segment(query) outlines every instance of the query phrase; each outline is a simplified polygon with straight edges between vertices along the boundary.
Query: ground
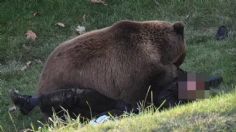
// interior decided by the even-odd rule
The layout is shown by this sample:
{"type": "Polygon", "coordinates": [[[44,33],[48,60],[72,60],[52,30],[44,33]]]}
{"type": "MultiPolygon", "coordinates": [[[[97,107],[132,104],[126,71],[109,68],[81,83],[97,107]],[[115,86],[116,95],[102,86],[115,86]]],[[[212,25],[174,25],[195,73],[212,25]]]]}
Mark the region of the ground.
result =
{"type": "Polygon", "coordinates": [[[137,130],[141,131],[146,130],[158,131],[173,130],[179,131],[218,130],[228,130],[235,131],[236,122],[234,117],[236,112],[236,80],[235,82],[236,74],[236,28],[235,24],[236,18],[236,0],[204,0],[206,1],[194,0],[190,1],[184,0],[118,0],[106,0],[107,5],[99,4],[93,4],[88,0],[79,0],[75,1],[69,0],[53,0],[49,1],[45,0],[0,0],[0,102],[0,131],[18,131],[27,128],[34,128],[36,131],[40,125],[43,131],[58,130],[67,131],[80,129],[81,131],[96,130],[100,131],[109,130],[114,130],[119,131],[128,130],[130,131],[137,130]],[[84,127],[77,121],[70,121],[70,125],[62,126],[56,119],[51,127],[46,124],[42,124],[38,121],[42,119],[41,115],[37,109],[28,116],[24,116],[17,112],[9,113],[7,109],[12,105],[9,99],[8,91],[12,88],[17,88],[21,93],[28,94],[34,94],[36,90],[39,77],[44,62],[51,51],[61,42],[78,35],[75,30],[78,25],[85,26],[87,31],[106,27],[119,20],[125,19],[134,20],[163,20],[173,22],[178,21],[182,21],[186,24],[185,33],[186,42],[188,46],[187,58],[181,67],[188,71],[203,72],[210,75],[221,75],[224,79],[224,83],[217,89],[211,90],[216,96],[206,100],[162,112],[154,112],[147,110],[138,116],[134,116],[130,115],[123,119],[110,122],[96,128],[88,125],[84,127]],[[225,24],[230,30],[229,37],[222,41],[217,41],[214,37],[218,27],[225,24]],[[36,33],[37,37],[35,41],[27,40],[25,34],[29,29],[36,33]],[[60,27],[55,24],[59,22],[64,23],[66,27],[60,27]],[[27,63],[32,63],[27,66],[27,63]]]}

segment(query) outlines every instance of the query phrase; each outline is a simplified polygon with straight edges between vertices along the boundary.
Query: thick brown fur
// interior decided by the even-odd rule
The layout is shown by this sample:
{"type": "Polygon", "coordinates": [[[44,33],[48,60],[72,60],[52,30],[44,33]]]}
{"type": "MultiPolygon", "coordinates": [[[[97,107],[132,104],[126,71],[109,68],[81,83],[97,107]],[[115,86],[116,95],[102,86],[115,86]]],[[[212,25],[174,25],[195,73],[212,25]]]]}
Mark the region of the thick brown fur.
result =
{"type": "MultiPolygon", "coordinates": [[[[103,29],[92,31],[60,44],[50,55],[43,69],[39,83],[38,95],[40,95],[52,92],[58,89],[63,89],[75,87],[85,88],[95,90],[105,96],[115,99],[122,100],[126,102],[131,103],[144,99],[148,87],[153,79],[163,76],[171,78],[176,76],[176,70],[175,66],[179,66],[183,61],[185,56],[186,48],[183,31],[185,26],[179,22],[172,24],[167,22],[155,21],[136,22],[134,21],[120,21],[109,27],[103,29]]],[[[159,79],[161,84],[161,79],[159,79]]]]}

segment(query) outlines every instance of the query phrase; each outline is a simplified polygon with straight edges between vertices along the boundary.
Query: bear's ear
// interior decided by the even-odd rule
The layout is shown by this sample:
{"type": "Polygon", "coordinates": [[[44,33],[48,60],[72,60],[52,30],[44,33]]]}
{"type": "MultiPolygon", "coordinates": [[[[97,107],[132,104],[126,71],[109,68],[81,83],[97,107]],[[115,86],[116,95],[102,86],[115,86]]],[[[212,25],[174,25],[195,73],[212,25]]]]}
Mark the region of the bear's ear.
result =
{"type": "Polygon", "coordinates": [[[176,33],[182,36],[184,35],[184,24],[181,22],[177,22],[173,24],[174,30],[176,33]]]}

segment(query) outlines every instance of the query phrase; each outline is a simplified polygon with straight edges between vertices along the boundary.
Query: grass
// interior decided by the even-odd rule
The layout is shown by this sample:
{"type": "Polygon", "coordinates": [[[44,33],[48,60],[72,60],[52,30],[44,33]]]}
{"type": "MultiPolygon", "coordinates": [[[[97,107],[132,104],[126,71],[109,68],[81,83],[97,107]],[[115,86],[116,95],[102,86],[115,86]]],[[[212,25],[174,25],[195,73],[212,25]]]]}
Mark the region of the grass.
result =
{"type": "MultiPolygon", "coordinates": [[[[59,43],[64,41],[77,35],[75,29],[77,25],[85,26],[87,31],[108,26],[117,21],[126,19],[133,20],[162,20],[174,22],[175,21],[184,21],[186,25],[185,32],[185,36],[188,47],[188,53],[185,62],[182,66],[184,70],[202,72],[212,75],[221,75],[224,79],[224,83],[219,90],[214,90],[220,95],[215,98],[177,108],[172,110],[154,114],[151,112],[142,114],[138,116],[132,116],[122,120],[108,123],[101,127],[97,130],[109,130],[113,128],[118,131],[129,130],[147,130],[160,131],[175,128],[174,130],[209,130],[221,129],[225,130],[228,129],[227,122],[230,127],[236,126],[233,116],[235,116],[235,110],[232,102],[236,96],[233,91],[236,84],[236,58],[236,36],[235,26],[236,16],[236,0],[191,0],[193,1],[184,0],[107,0],[108,6],[91,4],[88,0],[80,0],[76,1],[68,0],[0,0],[0,100],[0,131],[10,131],[14,130],[18,131],[24,128],[30,128],[32,123],[36,128],[41,125],[36,121],[42,119],[41,115],[37,109],[28,116],[24,116],[17,112],[13,113],[8,113],[8,109],[11,105],[8,94],[9,88],[16,88],[26,94],[34,94],[37,88],[37,82],[43,65],[39,61],[45,62],[45,60],[49,54],[59,43]],[[215,41],[214,36],[218,26],[225,25],[230,29],[229,37],[223,41],[215,41]],[[25,34],[28,30],[32,30],[37,34],[38,38],[33,42],[25,39],[25,34]],[[20,70],[28,61],[32,61],[32,65],[24,71],[20,70]],[[64,29],[54,25],[58,22],[63,22],[66,26],[64,29]],[[209,112],[201,112],[201,107],[209,112]],[[37,16],[32,15],[36,12],[40,14],[37,16]],[[224,107],[218,104],[219,99],[224,107]],[[146,124],[143,129],[140,124],[146,124]],[[195,115],[193,111],[197,111],[195,115]],[[193,123],[188,125],[189,122],[193,123]]],[[[85,126],[82,130],[91,130],[96,128],[85,126]]],[[[73,124],[72,127],[66,127],[67,132],[71,129],[75,130],[73,124]]],[[[43,130],[48,131],[47,126],[43,130]]],[[[77,121],[75,124],[80,125],[77,121]]]]}

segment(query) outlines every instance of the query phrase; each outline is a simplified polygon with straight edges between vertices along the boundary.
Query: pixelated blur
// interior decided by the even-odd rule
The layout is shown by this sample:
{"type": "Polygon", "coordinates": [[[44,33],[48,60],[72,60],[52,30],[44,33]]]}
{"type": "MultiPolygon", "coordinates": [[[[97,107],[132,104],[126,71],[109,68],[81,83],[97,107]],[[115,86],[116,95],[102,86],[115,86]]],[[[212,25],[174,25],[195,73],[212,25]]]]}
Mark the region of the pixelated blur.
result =
{"type": "Polygon", "coordinates": [[[193,100],[198,99],[203,99],[209,97],[209,86],[207,78],[208,77],[203,74],[195,73],[189,73],[179,76],[178,87],[178,98],[181,99],[193,100]]]}

